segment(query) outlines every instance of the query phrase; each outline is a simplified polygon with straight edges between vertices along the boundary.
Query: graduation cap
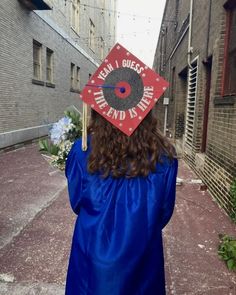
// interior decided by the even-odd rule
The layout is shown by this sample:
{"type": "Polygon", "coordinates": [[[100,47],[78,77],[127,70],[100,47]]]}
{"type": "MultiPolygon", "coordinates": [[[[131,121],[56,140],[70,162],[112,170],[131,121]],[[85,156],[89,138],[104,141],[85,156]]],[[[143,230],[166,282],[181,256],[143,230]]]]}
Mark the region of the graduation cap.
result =
{"type": "Polygon", "coordinates": [[[121,45],[118,42],[112,49],[85,86],[82,91],[81,98],[84,102],[83,106],[83,150],[86,149],[86,129],[85,125],[86,117],[86,103],[98,113],[128,136],[130,136],[153,107],[169,85],[169,83],[151,69],[121,45]]]}

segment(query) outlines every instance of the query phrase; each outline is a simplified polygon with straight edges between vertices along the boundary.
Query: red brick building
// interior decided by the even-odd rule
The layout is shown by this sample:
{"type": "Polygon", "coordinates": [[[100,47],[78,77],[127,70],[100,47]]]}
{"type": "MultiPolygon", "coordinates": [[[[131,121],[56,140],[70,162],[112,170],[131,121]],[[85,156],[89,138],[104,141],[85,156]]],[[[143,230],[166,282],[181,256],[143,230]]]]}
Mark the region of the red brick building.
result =
{"type": "Polygon", "coordinates": [[[171,85],[165,95],[170,100],[167,109],[167,123],[165,128],[163,97],[159,102],[158,115],[160,128],[167,130],[167,134],[174,139],[178,150],[207,186],[212,195],[223,208],[229,213],[232,208],[229,198],[229,190],[233,180],[236,176],[236,0],[167,0],[165,8],[153,66],[156,71],[169,80],[171,85]]]}

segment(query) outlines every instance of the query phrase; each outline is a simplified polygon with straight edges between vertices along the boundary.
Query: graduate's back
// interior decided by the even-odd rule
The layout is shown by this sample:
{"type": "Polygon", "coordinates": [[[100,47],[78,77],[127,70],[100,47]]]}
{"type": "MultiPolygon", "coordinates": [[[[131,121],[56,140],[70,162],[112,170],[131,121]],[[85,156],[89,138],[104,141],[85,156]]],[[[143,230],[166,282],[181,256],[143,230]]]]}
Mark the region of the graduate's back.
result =
{"type": "Polygon", "coordinates": [[[162,229],[168,222],[173,212],[175,200],[175,186],[178,163],[172,145],[157,131],[155,118],[150,112],[131,136],[127,137],[93,110],[91,121],[88,144],[88,149],[85,153],[81,148],[81,140],[77,140],[69,153],[66,165],[66,173],[71,207],[78,216],[75,227],[67,276],[66,295],[83,294],[104,295],[108,294],[123,295],[148,295],[165,294],[164,264],[162,240],[162,229]]]}

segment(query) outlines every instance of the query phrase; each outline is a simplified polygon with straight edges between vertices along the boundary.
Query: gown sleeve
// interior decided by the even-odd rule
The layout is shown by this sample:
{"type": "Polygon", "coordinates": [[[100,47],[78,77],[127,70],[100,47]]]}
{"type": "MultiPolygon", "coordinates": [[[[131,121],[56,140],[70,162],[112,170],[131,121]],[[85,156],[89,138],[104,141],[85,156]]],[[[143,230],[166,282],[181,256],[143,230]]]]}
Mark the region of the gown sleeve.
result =
{"type": "Polygon", "coordinates": [[[74,143],[68,155],[66,162],[65,170],[65,174],[67,178],[68,188],[69,198],[72,210],[73,210],[75,214],[79,214],[81,200],[82,190],[82,178],[83,174],[82,169],[78,161],[78,157],[77,153],[78,153],[77,149],[78,147],[76,143],[74,143]]]}
{"type": "Polygon", "coordinates": [[[161,227],[163,228],[166,226],[170,219],[173,213],[175,203],[176,189],[176,181],[178,166],[178,161],[179,160],[175,159],[173,161],[168,167],[166,174],[166,185],[165,192],[162,209],[161,222],[161,227]]]}

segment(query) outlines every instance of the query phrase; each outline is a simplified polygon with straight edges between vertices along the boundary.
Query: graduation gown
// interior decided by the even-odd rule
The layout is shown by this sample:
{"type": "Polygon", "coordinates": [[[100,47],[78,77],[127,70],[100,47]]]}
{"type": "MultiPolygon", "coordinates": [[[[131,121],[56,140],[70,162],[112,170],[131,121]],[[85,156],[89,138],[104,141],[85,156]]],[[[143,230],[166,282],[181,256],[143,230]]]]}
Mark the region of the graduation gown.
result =
{"type": "Polygon", "coordinates": [[[166,156],[162,156],[162,163],[157,163],[156,171],[145,177],[137,177],[128,179],[124,177],[118,178],[108,177],[104,179],[97,173],[92,175],[87,172],[87,159],[90,151],[82,152],[81,147],[81,140],[77,140],[73,145],[66,162],[66,173],[70,203],[74,213],[78,215],[76,220],[73,237],[66,281],[65,295],[165,295],[164,259],[163,255],[162,230],[172,216],[175,200],[176,175],[178,163],[176,158],[171,163],[166,156]]]}

